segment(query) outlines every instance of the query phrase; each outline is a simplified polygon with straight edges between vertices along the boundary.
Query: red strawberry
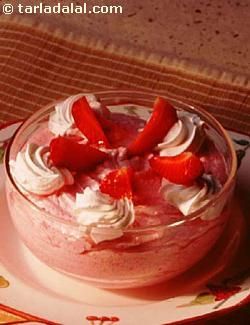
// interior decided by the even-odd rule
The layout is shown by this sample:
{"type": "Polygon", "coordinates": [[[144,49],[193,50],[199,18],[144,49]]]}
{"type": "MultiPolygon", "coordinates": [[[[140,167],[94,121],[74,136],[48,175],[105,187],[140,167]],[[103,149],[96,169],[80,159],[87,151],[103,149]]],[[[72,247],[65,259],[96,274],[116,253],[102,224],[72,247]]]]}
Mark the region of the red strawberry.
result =
{"type": "Polygon", "coordinates": [[[112,171],[101,181],[100,188],[101,192],[107,194],[116,199],[119,199],[123,197],[132,198],[132,188],[131,183],[132,171],[131,169],[126,167],[122,167],[122,168],[112,171]]]}
{"type": "Polygon", "coordinates": [[[191,152],[185,152],[177,156],[171,157],[154,157],[149,160],[151,167],[160,175],[165,178],[174,183],[186,185],[190,184],[198,177],[203,173],[203,165],[199,158],[191,152]]]}
{"type": "Polygon", "coordinates": [[[88,102],[85,97],[78,99],[73,105],[72,109],[72,113],[75,123],[77,127],[88,139],[91,144],[94,144],[103,145],[107,148],[109,146],[108,141],[104,133],[102,128],[95,115],[95,114],[89,105],[88,102]]]}
{"type": "Polygon", "coordinates": [[[130,156],[139,155],[151,150],[163,139],[170,129],[178,120],[176,111],[173,106],[164,99],[160,97],[157,97],[154,103],[153,112],[150,119],[144,128],[142,132],[139,133],[135,139],[128,148],[128,152],[130,156]]]}
{"type": "Polygon", "coordinates": [[[94,167],[99,163],[103,162],[109,156],[104,152],[99,150],[93,147],[88,144],[83,144],[79,143],[72,139],[65,137],[59,137],[52,140],[50,144],[50,157],[54,165],[58,167],[63,167],[67,168],[72,171],[79,171],[86,170],[90,169],[94,167]]]}

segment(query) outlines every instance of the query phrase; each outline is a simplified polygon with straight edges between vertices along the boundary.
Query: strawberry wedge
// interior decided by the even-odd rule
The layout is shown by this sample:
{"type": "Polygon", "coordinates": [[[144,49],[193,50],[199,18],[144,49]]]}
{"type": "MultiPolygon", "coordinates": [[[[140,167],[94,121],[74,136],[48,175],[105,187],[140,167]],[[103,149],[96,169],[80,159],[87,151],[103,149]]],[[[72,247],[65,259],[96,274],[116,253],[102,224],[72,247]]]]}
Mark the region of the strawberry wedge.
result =
{"type": "Polygon", "coordinates": [[[139,133],[133,142],[129,145],[128,150],[128,154],[131,156],[139,155],[143,154],[148,151],[152,150],[166,135],[172,126],[176,123],[178,119],[176,111],[173,106],[164,99],[160,97],[157,97],[154,103],[153,112],[149,120],[145,126],[142,132],[139,133]]]}
{"type": "Polygon", "coordinates": [[[106,176],[101,182],[100,184],[100,188],[101,192],[107,194],[116,199],[120,199],[124,197],[131,198],[132,198],[132,187],[131,183],[132,171],[131,169],[126,167],[122,167],[122,168],[112,171],[108,174],[106,176]]]}
{"type": "Polygon", "coordinates": [[[72,111],[72,115],[74,119],[76,125],[79,130],[86,136],[89,141],[90,144],[95,144],[107,147],[109,147],[109,144],[105,134],[101,126],[89,104],[86,98],[84,97],[83,97],[79,99],[73,104],[72,111]]]}
{"type": "Polygon", "coordinates": [[[177,156],[171,157],[161,157],[157,156],[150,159],[149,162],[153,170],[161,176],[173,183],[185,185],[191,185],[203,172],[203,164],[197,156],[191,152],[185,152],[177,156]]]}
{"type": "Polygon", "coordinates": [[[109,156],[104,152],[99,150],[93,147],[88,144],[83,144],[79,143],[72,139],[65,137],[59,137],[53,139],[50,144],[50,157],[53,163],[56,167],[60,167],[67,168],[72,171],[84,171],[93,168],[98,164],[104,161],[109,156]]]}

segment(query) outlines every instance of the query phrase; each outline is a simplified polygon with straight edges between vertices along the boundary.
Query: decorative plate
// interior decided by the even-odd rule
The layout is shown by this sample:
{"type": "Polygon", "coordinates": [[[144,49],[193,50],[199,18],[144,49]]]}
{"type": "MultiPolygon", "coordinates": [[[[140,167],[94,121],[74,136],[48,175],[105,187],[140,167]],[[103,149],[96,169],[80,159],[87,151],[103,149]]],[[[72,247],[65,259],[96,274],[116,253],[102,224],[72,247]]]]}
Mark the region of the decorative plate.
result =
{"type": "Polygon", "coordinates": [[[234,204],[233,212],[235,216],[230,222],[223,236],[206,258],[186,273],[169,282],[147,288],[128,290],[104,290],[88,286],[80,281],[66,276],[49,268],[34,257],[22,244],[12,224],[7,207],[4,192],[4,172],[2,163],[4,151],[9,140],[21,122],[0,128],[0,273],[0,324],[18,324],[27,323],[31,324],[96,325],[109,325],[114,324],[129,325],[142,324],[147,325],[180,324],[216,314],[221,314],[238,307],[250,300],[250,261],[246,258],[248,244],[246,234],[250,230],[247,226],[248,221],[244,215],[247,210],[247,192],[250,187],[250,174],[248,168],[250,164],[250,138],[235,132],[230,132],[235,143],[239,161],[238,192],[240,198],[234,204]]]}

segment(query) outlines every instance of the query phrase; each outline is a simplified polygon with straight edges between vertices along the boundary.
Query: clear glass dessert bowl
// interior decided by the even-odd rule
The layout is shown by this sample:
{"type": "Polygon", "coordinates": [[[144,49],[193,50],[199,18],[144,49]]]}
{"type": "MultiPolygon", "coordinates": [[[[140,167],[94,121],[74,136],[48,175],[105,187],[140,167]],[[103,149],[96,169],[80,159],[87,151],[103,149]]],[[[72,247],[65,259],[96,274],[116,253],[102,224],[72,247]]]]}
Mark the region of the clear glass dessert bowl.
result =
{"type": "MultiPolygon", "coordinates": [[[[63,220],[57,212],[49,213],[30,200],[26,194],[19,189],[11,172],[10,161],[15,160],[18,154],[36,131],[47,122],[50,114],[54,110],[55,102],[39,110],[20,126],[7,149],[5,157],[6,185],[7,198],[10,212],[13,222],[22,240],[35,256],[52,268],[83,280],[93,285],[105,288],[128,288],[149,285],[170,279],[186,271],[206,255],[209,250],[213,247],[220,236],[230,216],[230,209],[235,183],[237,164],[235,152],[229,136],[217,120],[205,111],[168,98],[177,110],[197,114],[206,124],[206,132],[213,141],[224,160],[227,176],[221,189],[209,199],[207,203],[197,210],[176,220],[176,216],[167,216],[165,224],[140,226],[141,227],[124,229],[123,234],[120,238],[103,242],[87,249],[88,241],[86,229],[74,220],[63,220]]],[[[102,103],[112,110],[125,112],[132,115],[141,114],[147,116],[148,109],[152,107],[156,95],[134,91],[122,91],[108,91],[95,93],[102,103]]],[[[95,234],[102,236],[103,228],[94,229],[95,234]]],[[[209,163],[213,164],[212,158],[209,163]]],[[[106,229],[106,233],[110,230],[106,229]]]]}

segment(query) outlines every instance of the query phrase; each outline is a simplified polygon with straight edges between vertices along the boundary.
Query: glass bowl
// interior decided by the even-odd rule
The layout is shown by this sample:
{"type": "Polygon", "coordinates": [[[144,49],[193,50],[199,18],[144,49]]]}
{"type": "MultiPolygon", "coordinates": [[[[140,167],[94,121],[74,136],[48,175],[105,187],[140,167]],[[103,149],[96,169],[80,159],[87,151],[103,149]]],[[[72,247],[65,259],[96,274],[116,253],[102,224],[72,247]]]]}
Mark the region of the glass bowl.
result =
{"type": "MultiPolygon", "coordinates": [[[[230,206],[234,188],[237,165],[235,152],[231,141],[228,135],[221,125],[209,114],[204,110],[190,106],[178,101],[167,98],[178,110],[182,110],[197,114],[207,123],[206,133],[211,137],[224,158],[228,176],[221,190],[203,207],[176,222],[158,226],[150,226],[134,229],[127,229],[119,240],[119,245],[101,245],[89,251],[84,251],[86,244],[86,235],[79,224],[63,220],[58,216],[49,214],[30,201],[17,187],[10,171],[9,163],[11,159],[15,159],[17,154],[23,147],[29,138],[48,118],[56,103],[51,104],[41,109],[34,114],[20,126],[7,149],[5,157],[6,189],[9,210],[15,226],[22,240],[35,256],[52,268],[86,281],[90,284],[104,288],[129,288],[150,285],[173,278],[187,270],[200,260],[214,245],[222,233],[230,215],[230,206]]],[[[102,102],[113,110],[123,109],[119,105],[126,106],[127,111],[141,110],[146,114],[153,103],[157,94],[118,90],[114,91],[97,92],[95,94],[102,102]]],[[[96,233],[101,232],[100,228],[95,228],[96,233]]]]}

